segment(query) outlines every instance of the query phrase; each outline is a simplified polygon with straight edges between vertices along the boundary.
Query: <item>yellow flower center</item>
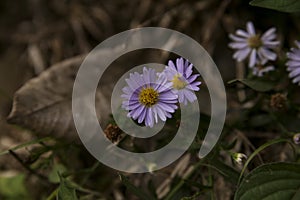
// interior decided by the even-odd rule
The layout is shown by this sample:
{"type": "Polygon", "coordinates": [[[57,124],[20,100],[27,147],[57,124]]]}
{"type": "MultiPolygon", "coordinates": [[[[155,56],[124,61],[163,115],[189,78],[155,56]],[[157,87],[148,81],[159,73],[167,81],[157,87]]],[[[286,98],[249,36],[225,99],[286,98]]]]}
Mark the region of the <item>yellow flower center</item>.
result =
{"type": "Polygon", "coordinates": [[[158,92],[153,89],[154,88],[148,87],[150,88],[143,88],[139,95],[139,102],[144,105],[148,107],[150,107],[156,104],[158,100],[158,96],[159,96],[158,92]]]}
{"type": "Polygon", "coordinates": [[[255,35],[253,36],[249,38],[248,38],[247,42],[249,46],[250,47],[256,49],[262,46],[262,42],[260,38],[260,35],[255,35]]]}
{"type": "Polygon", "coordinates": [[[183,80],[181,79],[181,75],[180,74],[176,74],[172,80],[173,86],[175,89],[179,90],[185,88],[185,86],[188,84],[183,80]]]}

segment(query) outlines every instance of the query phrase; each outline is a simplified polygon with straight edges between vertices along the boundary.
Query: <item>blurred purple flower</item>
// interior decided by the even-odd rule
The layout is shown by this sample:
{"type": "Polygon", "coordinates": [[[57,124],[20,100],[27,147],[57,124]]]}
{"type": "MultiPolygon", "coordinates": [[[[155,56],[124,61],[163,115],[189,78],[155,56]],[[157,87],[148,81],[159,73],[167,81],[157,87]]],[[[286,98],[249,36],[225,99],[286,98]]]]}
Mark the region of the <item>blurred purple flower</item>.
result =
{"type": "Polygon", "coordinates": [[[291,48],[291,51],[287,53],[288,61],[286,64],[288,66],[287,69],[290,73],[289,74],[290,79],[291,77],[293,83],[298,83],[299,86],[300,84],[300,43],[299,41],[295,41],[297,48],[291,48]]]}
{"type": "Polygon", "coordinates": [[[174,113],[177,108],[177,96],[172,90],[172,84],[167,82],[166,78],[161,75],[157,76],[155,70],[150,68],[143,68],[143,75],[136,72],[130,74],[130,78],[125,80],[128,85],[121,90],[125,93],[121,97],[127,99],[123,101],[122,106],[124,109],[129,111],[127,116],[132,118],[140,123],[144,122],[146,126],[153,127],[154,123],[158,123],[158,116],[162,121],[166,121],[166,117],[171,118],[171,113],[174,113]]]}
{"type": "Polygon", "coordinates": [[[229,47],[237,50],[232,57],[238,61],[242,61],[249,56],[249,67],[254,67],[258,63],[263,65],[269,60],[274,61],[277,56],[272,50],[278,45],[279,45],[279,41],[274,40],[276,37],[275,31],[277,30],[275,28],[271,28],[265,32],[262,36],[256,33],[254,26],[252,22],[247,22],[247,31],[242,30],[238,29],[236,32],[236,35],[230,34],[229,36],[234,42],[229,43],[229,47]]]}
{"type": "Polygon", "coordinates": [[[260,65],[256,65],[253,69],[253,75],[260,77],[261,77],[266,73],[272,71],[276,70],[275,69],[274,66],[270,65],[266,66],[260,65]]]}
{"type": "Polygon", "coordinates": [[[168,64],[162,74],[162,75],[166,76],[167,80],[171,83],[174,91],[178,96],[178,99],[179,103],[184,103],[182,104],[187,105],[188,101],[191,102],[195,101],[197,98],[193,91],[198,91],[199,87],[198,86],[202,83],[198,81],[195,80],[201,75],[199,74],[192,74],[193,72],[193,64],[190,63],[182,58],[177,58],[176,61],[176,65],[170,60],[168,64]]]}

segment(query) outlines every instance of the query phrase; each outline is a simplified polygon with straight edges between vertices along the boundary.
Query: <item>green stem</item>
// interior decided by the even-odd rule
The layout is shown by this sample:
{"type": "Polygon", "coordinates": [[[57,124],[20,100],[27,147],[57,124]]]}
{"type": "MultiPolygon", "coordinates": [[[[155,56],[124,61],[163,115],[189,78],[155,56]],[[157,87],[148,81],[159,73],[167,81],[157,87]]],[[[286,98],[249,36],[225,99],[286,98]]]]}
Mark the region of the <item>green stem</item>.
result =
{"type": "Polygon", "coordinates": [[[35,140],[30,141],[16,146],[8,150],[7,150],[0,152],[0,156],[7,154],[11,151],[14,151],[28,146],[42,142],[43,142],[53,139],[50,137],[46,137],[44,138],[43,138],[35,140]]]}
{"type": "Polygon", "coordinates": [[[46,200],[52,200],[56,199],[57,194],[58,192],[58,188],[54,190],[46,200]]]}
{"type": "Polygon", "coordinates": [[[245,164],[240,174],[238,181],[238,185],[239,185],[242,179],[244,173],[247,168],[247,167],[254,157],[260,152],[266,148],[274,144],[280,143],[283,142],[289,142],[287,143],[291,144],[291,145],[293,149],[293,144],[287,139],[281,139],[283,138],[279,139],[272,140],[264,144],[258,148],[250,155],[245,164]]]}

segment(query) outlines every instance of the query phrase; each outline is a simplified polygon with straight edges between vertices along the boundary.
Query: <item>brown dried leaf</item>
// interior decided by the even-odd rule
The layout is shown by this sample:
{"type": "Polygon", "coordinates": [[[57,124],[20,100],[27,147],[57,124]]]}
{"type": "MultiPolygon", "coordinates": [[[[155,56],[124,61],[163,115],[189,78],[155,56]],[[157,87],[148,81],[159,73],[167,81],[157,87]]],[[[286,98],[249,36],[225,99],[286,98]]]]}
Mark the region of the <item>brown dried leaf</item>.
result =
{"type": "MultiPolygon", "coordinates": [[[[15,93],[13,103],[13,107],[11,112],[7,119],[9,123],[16,124],[34,131],[43,135],[53,135],[56,137],[63,137],[69,139],[73,139],[77,137],[74,125],[71,106],[71,101],[73,85],[75,77],[80,65],[84,58],[84,56],[78,56],[57,64],[42,73],[37,77],[30,80],[15,93]]],[[[96,104],[98,107],[107,103],[103,95],[97,90],[96,99],[96,104]]]]}

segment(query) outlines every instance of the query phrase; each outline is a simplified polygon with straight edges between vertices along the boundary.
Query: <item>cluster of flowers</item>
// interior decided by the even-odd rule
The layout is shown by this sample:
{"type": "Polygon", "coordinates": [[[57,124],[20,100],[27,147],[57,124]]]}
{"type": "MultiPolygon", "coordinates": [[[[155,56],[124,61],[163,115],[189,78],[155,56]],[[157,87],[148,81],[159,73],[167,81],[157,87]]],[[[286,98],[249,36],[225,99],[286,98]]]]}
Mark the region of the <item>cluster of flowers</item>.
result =
{"type": "MultiPolygon", "coordinates": [[[[240,62],[249,57],[249,62],[248,66],[251,68],[254,75],[261,77],[264,73],[275,70],[274,65],[267,65],[268,62],[276,60],[277,56],[273,50],[278,46],[280,42],[276,40],[275,28],[271,28],[261,35],[256,33],[254,26],[252,22],[248,22],[246,26],[246,31],[239,29],[236,31],[235,35],[231,34],[229,36],[233,41],[228,46],[237,51],[233,54],[233,58],[240,62]]],[[[289,77],[293,79],[293,83],[298,83],[300,86],[300,42],[295,41],[297,48],[291,48],[290,52],[287,53],[288,60],[286,64],[289,72],[289,77]]]]}
{"type": "Polygon", "coordinates": [[[139,123],[143,123],[149,127],[153,127],[154,123],[158,123],[158,118],[165,122],[167,118],[172,118],[172,115],[178,107],[178,102],[187,105],[188,102],[194,102],[197,98],[193,91],[199,91],[199,86],[201,82],[196,80],[201,74],[193,74],[193,64],[190,63],[182,58],[178,58],[175,65],[171,60],[162,72],[158,73],[152,68],[143,67],[143,73],[141,74],[137,72],[130,74],[128,79],[126,79],[127,85],[122,89],[123,93],[121,97],[125,99],[122,103],[122,107],[129,112],[127,116],[135,120],[139,123]]]}

